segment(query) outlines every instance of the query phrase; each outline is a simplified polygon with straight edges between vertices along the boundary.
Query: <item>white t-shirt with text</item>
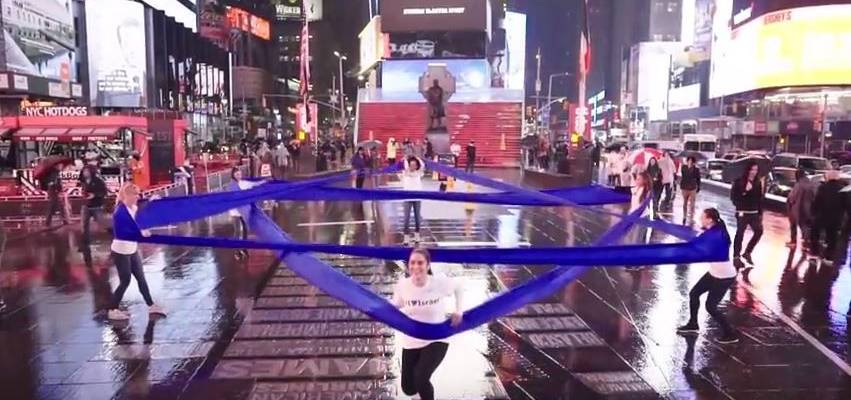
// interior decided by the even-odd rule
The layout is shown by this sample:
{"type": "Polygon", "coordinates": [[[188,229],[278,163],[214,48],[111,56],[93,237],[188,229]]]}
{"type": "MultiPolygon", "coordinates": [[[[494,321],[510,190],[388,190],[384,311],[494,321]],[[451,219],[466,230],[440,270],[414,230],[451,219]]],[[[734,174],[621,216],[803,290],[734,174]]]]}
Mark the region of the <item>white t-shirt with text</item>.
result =
{"type": "MultiPolygon", "coordinates": [[[[395,285],[392,303],[398,307],[405,314],[416,321],[430,323],[441,323],[447,320],[449,315],[443,299],[455,295],[455,311],[459,313],[462,302],[462,287],[459,281],[450,277],[433,275],[428,279],[423,287],[419,287],[414,284],[412,278],[408,277],[402,279],[395,285]]],[[[417,349],[422,348],[436,341],[431,341],[414,338],[399,332],[401,346],[405,349],[417,349]]]]}

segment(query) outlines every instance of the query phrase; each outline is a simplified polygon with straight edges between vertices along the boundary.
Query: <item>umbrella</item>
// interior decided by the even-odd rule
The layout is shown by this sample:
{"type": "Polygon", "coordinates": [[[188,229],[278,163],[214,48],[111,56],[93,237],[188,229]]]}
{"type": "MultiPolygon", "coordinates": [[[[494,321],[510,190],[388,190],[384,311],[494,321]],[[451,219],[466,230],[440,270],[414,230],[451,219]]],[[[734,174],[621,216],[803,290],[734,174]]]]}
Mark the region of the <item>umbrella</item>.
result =
{"type": "Polygon", "coordinates": [[[366,149],[374,149],[380,147],[383,143],[379,140],[369,140],[358,143],[357,147],[362,147],[366,149]]]}
{"type": "Polygon", "coordinates": [[[45,175],[57,165],[68,165],[73,164],[73,159],[70,158],[63,155],[53,155],[44,158],[36,165],[33,171],[33,175],[35,179],[41,179],[45,175]]]}
{"type": "Polygon", "coordinates": [[[656,149],[650,148],[644,148],[634,152],[629,156],[629,160],[631,165],[645,165],[651,157],[655,157],[658,161],[662,155],[662,151],[656,149]]]}
{"type": "Polygon", "coordinates": [[[771,171],[771,161],[763,157],[755,156],[750,156],[732,161],[725,165],[722,171],[722,180],[725,182],[732,182],[743,176],[747,167],[751,163],[756,163],[759,167],[759,172],[758,177],[764,177],[771,171]]]}
{"type": "Polygon", "coordinates": [[[694,157],[695,161],[706,160],[707,158],[703,153],[696,151],[688,150],[684,150],[676,154],[676,157],[683,160],[684,161],[688,159],[690,157],[694,157]]]}

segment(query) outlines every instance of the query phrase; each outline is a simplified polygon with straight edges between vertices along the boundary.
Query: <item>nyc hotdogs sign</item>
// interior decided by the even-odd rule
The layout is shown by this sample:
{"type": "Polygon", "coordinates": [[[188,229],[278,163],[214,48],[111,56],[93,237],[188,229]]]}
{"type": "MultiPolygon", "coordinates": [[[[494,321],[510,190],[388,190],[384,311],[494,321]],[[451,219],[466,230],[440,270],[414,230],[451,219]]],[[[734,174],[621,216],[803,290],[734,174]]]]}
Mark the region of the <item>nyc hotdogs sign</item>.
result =
{"type": "Polygon", "coordinates": [[[82,106],[24,106],[22,110],[21,114],[30,117],[81,117],[90,115],[88,107],[82,106]]]}

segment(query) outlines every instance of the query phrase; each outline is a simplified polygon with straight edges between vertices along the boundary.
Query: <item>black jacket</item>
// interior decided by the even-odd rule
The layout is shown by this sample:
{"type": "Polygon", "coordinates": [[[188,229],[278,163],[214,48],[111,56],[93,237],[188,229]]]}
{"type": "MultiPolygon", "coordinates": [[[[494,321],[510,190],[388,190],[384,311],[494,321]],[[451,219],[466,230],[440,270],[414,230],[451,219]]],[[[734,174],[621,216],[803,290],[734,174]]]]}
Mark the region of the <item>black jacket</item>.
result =
{"type": "Polygon", "coordinates": [[[82,185],[83,193],[87,198],[90,194],[94,196],[86,201],[86,206],[92,208],[103,207],[105,198],[107,193],[107,188],[105,183],[99,176],[94,176],[87,182],[83,180],[82,185]]]}
{"type": "Polygon", "coordinates": [[[700,190],[701,182],[701,174],[699,168],[695,166],[690,168],[686,165],[681,166],[681,180],[680,185],[681,189],[686,190],[700,190]]]}
{"type": "Polygon", "coordinates": [[[741,178],[735,181],[731,189],[730,197],[737,211],[762,211],[762,205],[764,194],[761,181],[756,178],[752,183],[751,191],[746,190],[748,180],[745,178],[741,178]]]}
{"type": "Polygon", "coordinates": [[[840,180],[831,180],[823,183],[818,187],[815,199],[812,205],[812,214],[816,220],[826,224],[840,225],[843,220],[842,216],[844,207],[843,197],[840,191],[846,184],[840,180]]]}
{"type": "Polygon", "coordinates": [[[470,160],[474,161],[476,156],[476,149],[474,145],[467,144],[466,151],[467,159],[470,160]]]}

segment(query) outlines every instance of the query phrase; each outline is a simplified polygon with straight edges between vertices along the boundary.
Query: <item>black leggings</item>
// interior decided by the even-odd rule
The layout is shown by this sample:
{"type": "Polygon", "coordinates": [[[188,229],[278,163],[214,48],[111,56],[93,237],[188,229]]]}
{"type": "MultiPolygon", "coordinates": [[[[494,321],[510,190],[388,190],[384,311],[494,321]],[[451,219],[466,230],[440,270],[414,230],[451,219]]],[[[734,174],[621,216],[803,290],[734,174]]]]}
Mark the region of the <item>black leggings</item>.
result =
{"type": "Polygon", "coordinates": [[[746,255],[750,255],[763,234],[762,213],[746,213],[742,214],[737,212],[737,227],[734,239],[733,248],[733,254],[735,258],[741,255],[743,241],[746,228],[750,226],[753,234],[745,249],[744,254],[746,255]]]}
{"type": "Polygon", "coordinates": [[[442,342],[433,342],[425,347],[417,349],[403,349],[402,356],[402,380],[401,384],[403,392],[410,397],[418,393],[422,400],[434,400],[434,389],[430,381],[432,375],[444,358],[448,349],[448,343],[442,342]]]}
{"type": "Polygon", "coordinates": [[[709,293],[706,301],[705,308],[710,315],[719,325],[724,336],[734,333],[723,314],[718,311],[717,306],[735,280],[735,278],[718,279],[712,276],[707,272],[695,285],[691,290],[689,294],[690,302],[690,315],[689,324],[697,325],[697,317],[700,304],[700,296],[707,292],[709,293]]]}
{"type": "Polygon", "coordinates": [[[148,306],[150,306],[154,304],[145,278],[141,260],[138,252],[131,255],[121,254],[113,252],[111,254],[117,268],[120,282],[113,294],[112,301],[112,309],[117,309],[130,282],[131,274],[136,279],[139,290],[148,306]]]}

